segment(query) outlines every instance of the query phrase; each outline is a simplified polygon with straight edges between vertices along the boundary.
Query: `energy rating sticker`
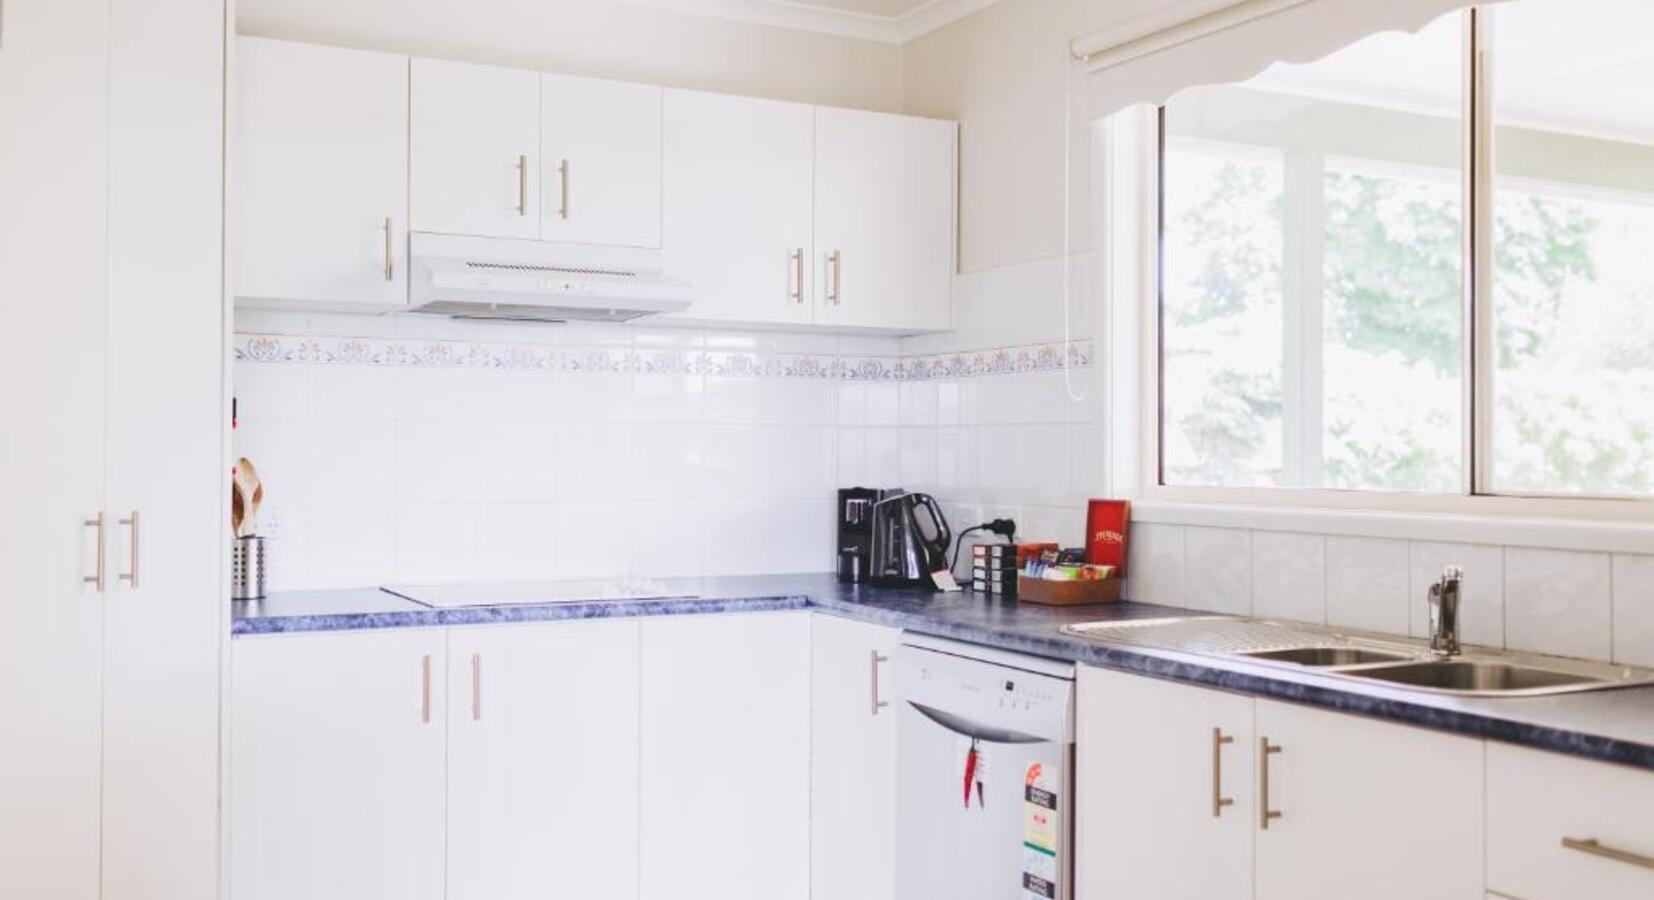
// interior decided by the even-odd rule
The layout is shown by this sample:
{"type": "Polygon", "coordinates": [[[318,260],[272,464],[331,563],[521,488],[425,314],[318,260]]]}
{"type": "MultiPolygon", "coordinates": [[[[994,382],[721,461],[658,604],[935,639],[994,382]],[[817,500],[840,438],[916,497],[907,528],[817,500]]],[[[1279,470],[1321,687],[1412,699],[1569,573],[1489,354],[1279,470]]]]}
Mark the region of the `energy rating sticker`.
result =
{"type": "Polygon", "coordinates": [[[1032,763],[1025,772],[1025,800],[1024,804],[1022,896],[1025,900],[1054,900],[1057,895],[1059,831],[1058,795],[1054,785],[1050,784],[1042,763],[1032,763]]]}

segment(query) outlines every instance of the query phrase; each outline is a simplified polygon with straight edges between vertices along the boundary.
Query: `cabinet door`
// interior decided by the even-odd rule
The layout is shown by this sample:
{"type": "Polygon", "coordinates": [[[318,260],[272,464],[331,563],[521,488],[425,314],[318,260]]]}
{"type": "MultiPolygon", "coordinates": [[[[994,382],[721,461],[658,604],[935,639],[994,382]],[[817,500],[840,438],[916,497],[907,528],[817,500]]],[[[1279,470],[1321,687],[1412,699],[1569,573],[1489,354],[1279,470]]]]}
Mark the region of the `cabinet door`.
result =
{"type": "Polygon", "coordinates": [[[540,112],[543,195],[540,237],[544,240],[657,248],[661,243],[662,88],[560,75],[542,75],[540,112]]]}
{"type": "Polygon", "coordinates": [[[1253,809],[1253,701],[1247,697],[1081,666],[1077,681],[1076,900],[1186,900],[1248,900],[1252,897],[1253,809]],[[1178,858],[1197,862],[1177,865],[1178,858]]]}
{"type": "Polygon", "coordinates": [[[638,620],[613,620],[451,629],[449,653],[448,900],[530,900],[586,897],[635,898],[637,893],[638,813],[638,620]]]}
{"type": "Polygon", "coordinates": [[[99,777],[102,601],[95,587],[81,580],[98,569],[97,540],[83,522],[97,513],[103,494],[107,218],[109,3],[104,0],[5,0],[0,55],[0,322],[0,545],[0,799],[0,897],[48,900],[94,900],[99,894],[99,777]]]}
{"type": "Polygon", "coordinates": [[[514,238],[539,238],[540,217],[539,145],[540,77],[538,73],[456,62],[416,58],[411,61],[411,131],[410,212],[414,231],[514,238]]]}
{"type": "Polygon", "coordinates": [[[1484,749],[1479,741],[1273,702],[1256,702],[1260,829],[1256,836],[1256,897],[1260,900],[1394,900],[1472,900],[1483,896],[1484,749]],[[1263,808],[1280,814],[1262,828],[1263,808]],[[1279,751],[1263,755],[1264,742],[1279,751]]]}
{"type": "Polygon", "coordinates": [[[843,109],[817,108],[815,167],[815,249],[819,306],[818,322],[834,325],[883,328],[908,331],[943,330],[951,327],[951,283],[954,266],[954,208],[956,125],[950,122],[843,109]]]}
{"type": "Polygon", "coordinates": [[[642,622],[642,768],[641,896],[647,900],[805,900],[809,895],[809,624],[806,612],[668,617],[642,622]]]}
{"type": "Polygon", "coordinates": [[[813,109],[806,105],[668,89],[665,93],[663,242],[666,272],[691,283],[695,301],[684,317],[710,321],[807,324],[814,320],[814,296],[810,289],[814,134],[813,109]]]}
{"type": "Polygon", "coordinates": [[[117,0],[112,4],[109,237],[107,476],[110,584],[104,633],[103,840],[103,900],[212,900],[218,893],[221,644],[228,619],[223,598],[225,393],[224,388],[224,0],[117,0]]]}
{"type": "Polygon", "coordinates": [[[444,687],[445,633],[437,628],[238,638],[231,645],[233,690],[229,739],[230,895],[233,900],[442,900],[444,893],[444,789],[445,767],[444,687]]]}
{"type": "Polygon", "coordinates": [[[894,896],[895,830],[896,714],[895,679],[890,667],[901,632],[817,613],[811,621],[811,897],[815,900],[889,900],[894,896]]]}
{"type": "Polygon", "coordinates": [[[407,303],[408,58],[396,55],[244,37],[236,40],[235,122],[233,131],[235,202],[235,293],[238,298],[306,305],[387,308],[407,303]]]}

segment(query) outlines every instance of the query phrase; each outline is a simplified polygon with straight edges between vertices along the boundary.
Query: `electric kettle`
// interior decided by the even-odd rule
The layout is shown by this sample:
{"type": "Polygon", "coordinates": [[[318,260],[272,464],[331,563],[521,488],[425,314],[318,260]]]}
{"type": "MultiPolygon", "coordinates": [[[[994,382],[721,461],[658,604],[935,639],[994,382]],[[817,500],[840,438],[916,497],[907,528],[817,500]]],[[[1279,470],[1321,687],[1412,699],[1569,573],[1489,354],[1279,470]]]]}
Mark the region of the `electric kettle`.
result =
{"type": "Polygon", "coordinates": [[[887,586],[934,585],[930,574],[949,569],[948,553],[953,537],[942,511],[933,496],[922,493],[903,493],[881,499],[873,506],[873,548],[870,575],[874,583],[887,586]]]}

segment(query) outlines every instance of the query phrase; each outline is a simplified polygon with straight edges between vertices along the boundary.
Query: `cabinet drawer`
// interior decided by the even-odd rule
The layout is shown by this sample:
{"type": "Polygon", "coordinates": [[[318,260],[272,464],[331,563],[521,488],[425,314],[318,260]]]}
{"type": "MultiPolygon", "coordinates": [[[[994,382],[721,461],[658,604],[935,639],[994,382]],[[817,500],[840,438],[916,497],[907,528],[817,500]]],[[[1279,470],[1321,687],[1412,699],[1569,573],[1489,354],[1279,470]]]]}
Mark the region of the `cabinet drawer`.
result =
{"type": "Polygon", "coordinates": [[[1488,748],[1488,889],[1530,900],[1644,900],[1654,896],[1654,773],[1579,760],[1491,743],[1488,748]]]}

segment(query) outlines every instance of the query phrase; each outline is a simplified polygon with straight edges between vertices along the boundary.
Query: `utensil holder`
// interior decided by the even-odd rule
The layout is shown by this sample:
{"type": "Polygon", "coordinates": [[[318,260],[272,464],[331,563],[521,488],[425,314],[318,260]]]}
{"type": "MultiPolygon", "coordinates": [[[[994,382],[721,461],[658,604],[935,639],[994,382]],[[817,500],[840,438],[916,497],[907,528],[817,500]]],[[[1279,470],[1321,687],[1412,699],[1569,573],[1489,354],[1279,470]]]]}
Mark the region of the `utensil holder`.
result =
{"type": "Polygon", "coordinates": [[[232,554],[231,590],[231,600],[253,600],[264,599],[266,592],[266,575],[267,569],[266,540],[261,535],[235,538],[232,554]]]}

